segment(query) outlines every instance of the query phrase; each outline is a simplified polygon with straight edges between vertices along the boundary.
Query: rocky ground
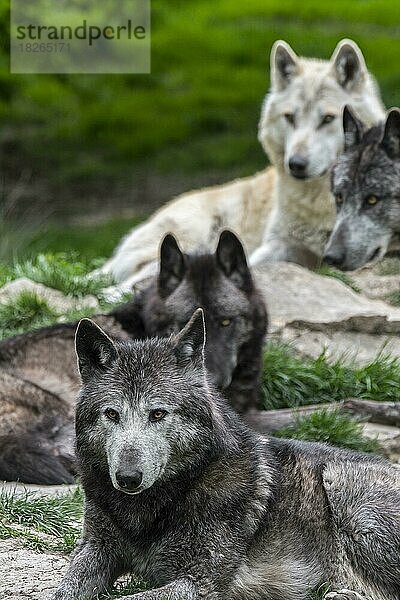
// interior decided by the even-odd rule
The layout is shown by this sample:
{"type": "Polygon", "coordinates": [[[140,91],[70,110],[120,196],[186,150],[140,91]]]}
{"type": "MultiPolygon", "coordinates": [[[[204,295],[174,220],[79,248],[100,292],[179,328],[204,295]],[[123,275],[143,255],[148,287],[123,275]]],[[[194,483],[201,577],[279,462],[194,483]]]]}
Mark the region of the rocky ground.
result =
{"type": "Polygon", "coordinates": [[[20,540],[8,539],[0,542],[0,571],[1,575],[0,590],[0,600],[13,599],[45,600],[60,580],[67,567],[68,557],[52,554],[40,553],[27,549],[20,540]]]}
{"type": "MultiPolygon", "coordinates": [[[[385,301],[388,295],[400,289],[400,275],[381,274],[375,270],[367,270],[352,275],[352,279],[362,293],[357,293],[348,286],[334,278],[319,275],[290,264],[274,264],[256,271],[256,280],[266,299],[270,315],[270,336],[293,344],[300,353],[306,356],[316,357],[325,349],[331,357],[346,356],[361,363],[370,362],[382,350],[400,357],[400,309],[385,301]]],[[[40,553],[27,549],[21,540],[7,539],[0,541],[0,599],[44,599],[59,580],[66,568],[68,560],[65,555],[54,553],[40,553]]],[[[392,426],[367,423],[365,427],[366,434],[378,438],[386,448],[388,457],[400,463],[400,430],[392,426]]],[[[0,302],[8,299],[25,287],[32,287],[31,282],[21,280],[4,287],[0,294],[0,302]]],[[[58,293],[40,288],[35,283],[35,290],[57,306],[66,301],[58,293]]],[[[64,493],[64,489],[35,488],[35,494],[64,493]]],[[[23,493],[23,487],[17,486],[17,493],[23,493]]],[[[88,303],[92,306],[93,300],[89,298],[88,303]]]]}

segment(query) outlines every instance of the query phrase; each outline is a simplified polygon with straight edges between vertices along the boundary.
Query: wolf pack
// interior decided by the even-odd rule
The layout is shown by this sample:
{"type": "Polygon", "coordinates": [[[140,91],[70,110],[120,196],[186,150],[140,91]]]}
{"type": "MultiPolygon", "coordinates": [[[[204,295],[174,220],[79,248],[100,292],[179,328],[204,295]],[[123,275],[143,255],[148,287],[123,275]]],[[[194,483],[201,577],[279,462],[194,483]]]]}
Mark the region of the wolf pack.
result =
{"type": "Polygon", "coordinates": [[[324,262],[344,270],[353,270],[380,259],[395,248],[400,226],[400,111],[394,107],[386,115],[377,86],[356,43],[342,39],[329,61],[298,57],[287,43],[278,40],[271,51],[271,86],[262,106],[258,137],[272,165],[256,175],[176,197],[126,236],[102,269],[117,283],[106,292],[117,297],[128,290],[134,296],[109,313],[33,331],[0,342],[0,479],[47,485],[72,483],[78,478],[85,492],[84,531],[63,579],[51,600],[87,600],[108,592],[119,577],[132,572],[147,583],[148,590],[122,597],[126,600],[305,600],[322,591],[326,600],[400,600],[400,470],[380,457],[334,448],[328,445],[275,438],[267,434],[258,402],[263,351],[268,325],[267,308],[257,286],[256,267],[270,261],[294,262],[312,269],[324,262]]]}

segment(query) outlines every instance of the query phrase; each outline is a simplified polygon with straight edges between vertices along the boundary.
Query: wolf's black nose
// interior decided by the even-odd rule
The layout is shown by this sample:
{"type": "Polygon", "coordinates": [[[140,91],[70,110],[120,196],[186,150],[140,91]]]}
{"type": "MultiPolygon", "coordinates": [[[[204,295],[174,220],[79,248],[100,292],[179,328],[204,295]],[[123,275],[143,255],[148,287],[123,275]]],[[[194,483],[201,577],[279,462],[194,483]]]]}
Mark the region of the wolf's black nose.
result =
{"type": "Polygon", "coordinates": [[[140,485],[142,481],[143,477],[143,473],[139,471],[133,471],[128,474],[123,473],[119,471],[116,474],[116,479],[119,487],[126,491],[136,491],[140,485]]]}
{"type": "Polygon", "coordinates": [[[308,165],[308,160],[303,156],[298,154],[294,154],[289,160],[289,168],[292,175],[297,178],[306,178],[306,169],[308,165]]]}
{"type": "Polygon", "coordinates": [[[337,249],[339,250],[332,250],[325,254],[323,258],[324,263],[331,266],[339,268],[342,268],[344,264],[345,260],[345,252],[341,250],[337,249]]]}

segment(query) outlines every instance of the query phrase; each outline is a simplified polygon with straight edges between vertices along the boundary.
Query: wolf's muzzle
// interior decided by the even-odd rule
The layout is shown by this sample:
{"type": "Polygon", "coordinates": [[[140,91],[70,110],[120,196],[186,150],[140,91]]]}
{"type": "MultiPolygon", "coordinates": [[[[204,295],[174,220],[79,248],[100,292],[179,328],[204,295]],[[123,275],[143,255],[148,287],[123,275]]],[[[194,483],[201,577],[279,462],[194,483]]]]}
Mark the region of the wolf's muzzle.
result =
{"type": "Polygon", "coordinates": [[[303,179],[307,177],[308,160],[303,156],[298,154],[294,154],[289,160],[288,164],[291,175],[299,179],[303,179]]]}
{"type": "Polygon", "coordinates": [[[124,473],[120,471],[116,472],[116,481],[120,489],[125,492],[129,493],[136,492],[140,486],[142,482],[143,478],[143,472],[136,470],[129,473],[124,473]]]}

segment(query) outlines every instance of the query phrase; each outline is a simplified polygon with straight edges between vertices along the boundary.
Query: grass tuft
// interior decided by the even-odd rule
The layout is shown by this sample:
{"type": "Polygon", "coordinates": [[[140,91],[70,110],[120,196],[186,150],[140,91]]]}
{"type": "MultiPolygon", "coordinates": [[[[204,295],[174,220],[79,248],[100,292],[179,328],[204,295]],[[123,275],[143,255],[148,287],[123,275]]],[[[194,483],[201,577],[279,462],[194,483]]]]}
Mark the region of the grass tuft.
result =
{"type": "Polygon", "coordinates": [[[77,489],[63,496],[51,497],[43,497],[27,492],[23,496],[12,491],[4,490],[0,492],[0,539],[13,538],[21,539],[27,547],[39,552],[51,551],[70,552],[75,546],[80,534],[80,523],[83,512],[83,494],[80,488],[77,489]]]}
{"type": "MultiPolygon", "coordinates": [[[[46,327],[58,322],[73,322],[79,320],[80,318],[93,316],[93,308],[85,307],[77,309],[71,309],[62,314],[57,313],[48,303],[47,301],[31,291],[23,291],[11,300],[0,305],[0,340],[27,332],[37,328],[46,327]]],[[[111,309],[113,305],[105,303],[100,303],[98,310],[106,312],[111,309]]]]}
{"type": "Polygon", "coordinates": [[[112,283],[110,277],[103,275],[92,275],[91,272],[100,264],[100,260],[94,261],[90,261],[85,263],[78,260],[76,253],[58,253],[54,254],[39,254],[37,257],[15,265],[13,278],[26,277],[36,282],[58,290],[67,295],[75,297],[82,297],[88,295],[95,295],[97,298],[102,297],[102,290],[112,283]]]}
{"type": "Polygon", "coordinates": [[[376,453],[379,451],[379,445],[376,440],[368,438],[363,435],[362,424],[339,410],[332,410],[322,409],[309,415],[302,416],[298,416],[294,425],[289,427],[283,428],[275,433],[276,437],[281,437],[309,441],[324,442],[339,447],[363,452],[376,453]]]}
{"type": "Polygon", "coordinates": [[[382,261],[378,263],[375,267],[379,275],[384,276],[391,276],[400,274],[400,262],[399,258],[393,257],[385,257],[382,261]]]}
{"type": "Polygon", "coordinates": [[[323,264],[318,270],[318,274],[336,279],[340,281],[352,289],[355,293],[360,293],[361,291],[360,289],[349,275],[341,271],[339,271],[328,266],[323,264]]]}
{"type": "Polygon", "coordinates": [[[390,304],[394,306],[400,306],[400,290],[395,290],[395,291],[391,293],[386,297],[386,301],[390,304]]]}
{"type": "Polygon", "coordinates": [[[325,352],[315,359],[297,357],[291,348],[282,344],[271,343],[265,348],[261,395],[261,406],[266,409],[273,409],[339,401],[351,397],[375,400],[398,401],[400,394],[400,362],[398,358],[380,353],[370,364],[358,366],[342,359],[329,363],[325,352]]]}
{"type": "Polygon", "coordinates": [[[144,591],[148,589],[148,585],[139,578],[132,575],[126,579],[120,580],[115,583],[112,589],[107,593],[100,596],[101,600],[109,600],[118,599],[118,598],[136,594],[144,591]]]}
{"type": "Polygon", "coordinates": [[[319,588],[309,595],[308,600],[323,600],[325,596],[330,590],[330,585],[326,583],[322,584],[319,588]]]}
{"type": "Polygon", "coordinates": [[[29,291],[22,291],[18,296],[7,302],[0,305],[0,338],[2,338],[46,325],[55,321],[58,315],[43,298],[39,297],[36,293],[29,291]]]}

